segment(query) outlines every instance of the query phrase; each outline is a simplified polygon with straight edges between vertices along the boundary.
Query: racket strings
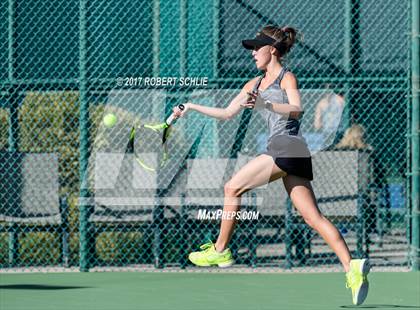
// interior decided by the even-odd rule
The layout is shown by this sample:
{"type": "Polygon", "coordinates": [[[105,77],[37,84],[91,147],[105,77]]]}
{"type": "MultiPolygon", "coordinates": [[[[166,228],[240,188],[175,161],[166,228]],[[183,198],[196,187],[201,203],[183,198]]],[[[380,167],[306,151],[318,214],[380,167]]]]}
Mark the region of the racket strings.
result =
{"type": "MultiPolygon", "coordinates": [[[[137,163],[146,170],[151,171],[155,171],[159,168],[162,168],[166,163],[169,157],[167,143],[162,143],[162,130],[167,128],[167,124],[145,124],[136,128],[133,138],[134,153],[137,163]]],[[[164,135],[169,135],[170,131],[168,130],[164,135]]]]}

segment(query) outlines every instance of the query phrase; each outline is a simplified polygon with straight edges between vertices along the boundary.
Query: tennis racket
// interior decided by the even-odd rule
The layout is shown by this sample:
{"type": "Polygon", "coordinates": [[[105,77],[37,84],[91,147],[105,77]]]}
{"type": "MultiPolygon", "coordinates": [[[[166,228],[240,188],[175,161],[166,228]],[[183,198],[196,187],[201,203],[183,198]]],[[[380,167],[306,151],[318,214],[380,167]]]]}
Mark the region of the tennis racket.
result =
{"type": "MultiPolygon", "coordinates": [[[[127,150],[133,153],[136,161],[142,168],[148,171],[155,171],[165,165],[169,157],[168,146],[167,142],[171,132],[171,127],[176,121],[175,115],[172,113],[163,123],[155,124],[145,124],[138,126],[133,126],[130,131],[129,141],[127,150]]],[[[184,110],[184,105],[178,105],[179,110],[184,110]]]]}

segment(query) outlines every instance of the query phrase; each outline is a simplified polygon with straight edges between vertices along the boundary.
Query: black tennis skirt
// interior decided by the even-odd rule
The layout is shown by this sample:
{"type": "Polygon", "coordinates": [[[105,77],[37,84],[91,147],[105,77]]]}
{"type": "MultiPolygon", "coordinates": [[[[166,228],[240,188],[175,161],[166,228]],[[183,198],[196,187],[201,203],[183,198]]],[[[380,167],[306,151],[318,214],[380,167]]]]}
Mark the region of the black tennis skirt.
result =
{"type": "Polygon", "coordinates": [[[272,156],[277,166],[289,175],[293,175],[305,178],[311,181],[313,180],[313,176],[311,156],[310,152],[305,141],[301,138],[284,135],[272,137],[268,142],[267,151],[263,153],[272,156]]]}

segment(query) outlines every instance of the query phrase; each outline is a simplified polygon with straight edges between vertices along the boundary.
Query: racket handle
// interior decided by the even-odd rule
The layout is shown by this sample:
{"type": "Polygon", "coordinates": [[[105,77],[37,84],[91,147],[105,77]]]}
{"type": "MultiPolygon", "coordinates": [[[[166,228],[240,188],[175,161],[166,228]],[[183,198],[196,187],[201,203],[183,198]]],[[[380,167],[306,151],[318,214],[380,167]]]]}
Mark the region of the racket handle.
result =
{"type": "MultiPolygon", "coordinates": [[[[172,124],[174,122],[175,118],[173,114],[173,113],[167,118],[166,123],[168,126],[172,124]]],[[[178,107],[181,111],[185,109],[185,106],[183,104],[179,104],[181,105],[178,105],[178,107]]]]}

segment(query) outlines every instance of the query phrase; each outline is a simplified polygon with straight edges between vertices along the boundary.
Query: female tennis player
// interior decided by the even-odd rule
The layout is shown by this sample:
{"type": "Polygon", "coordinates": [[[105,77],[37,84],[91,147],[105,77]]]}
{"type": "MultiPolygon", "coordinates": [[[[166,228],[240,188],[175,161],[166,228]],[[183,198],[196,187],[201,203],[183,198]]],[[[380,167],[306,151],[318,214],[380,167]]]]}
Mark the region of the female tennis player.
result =
{"type": "MultiPolygon", "coordinates": [[[[264,71],[262,75],[247,82],[238,96],[225,108],[208,107],[192,103],[185,103],[183,112],[174,107],[174,115],[179,118],[191,111],[196,111],[211,117],[227,120],[235,116],[244,108],[253,108],[260,111],[268,124],[269,134],[266,152],[256,157],[240,169],[224,186],[224,212],[239,211],[241,195],[252,189],[281,178],[293,204],[308,225],[317,231],[337,255],[341,262],[346,273],[346,286],[352,290],[353,303],[359,305],[365,300],[368,290],[367,274],[370,268],[367,259],[352,259],[348,248],[342,236],[335,226],[320,213],[310,182],[313,178],[310,152],[299,131],[300,124],[299,119],[303,112],[298,87],[298,83],[295,75],[283,66],[282,61],[285,55],[290,51],[296,40],[296,30],[290,27],[266,26],[252,39],[242,41],[243,46],[247,49],[252,50],[253,59],[258,69],[264,71]]],[[[228,245],[235,226],[235,219],[222,219],[219,235],[215,243],[208,243],[201,246],[201,251],[190,253],[189,260],[197,266],[213,266],[226,267],[232,265],[234,261],[228,245]]]]}

